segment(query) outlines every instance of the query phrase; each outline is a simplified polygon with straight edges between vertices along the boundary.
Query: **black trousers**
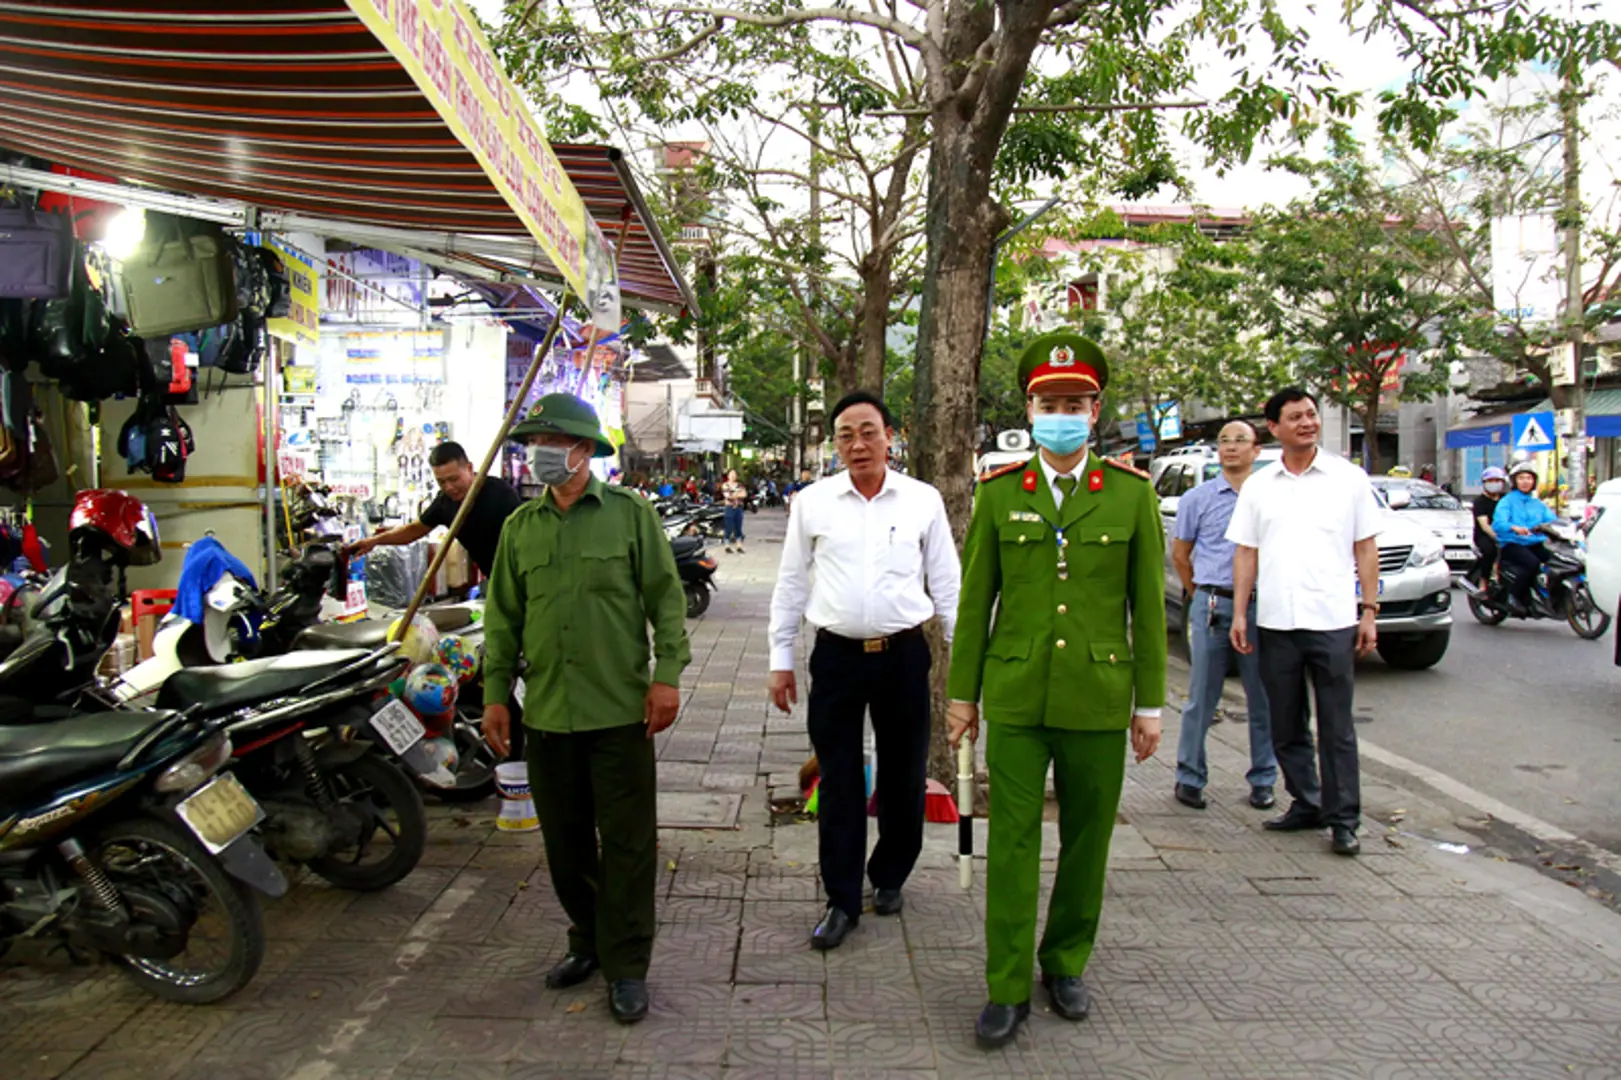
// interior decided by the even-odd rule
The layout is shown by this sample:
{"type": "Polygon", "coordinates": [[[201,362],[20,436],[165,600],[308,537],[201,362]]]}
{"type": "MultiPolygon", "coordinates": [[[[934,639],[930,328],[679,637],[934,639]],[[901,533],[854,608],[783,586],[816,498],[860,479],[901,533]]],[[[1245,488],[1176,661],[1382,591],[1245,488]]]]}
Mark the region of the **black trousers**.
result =
{"type": "Polygon", "coordinates": [[[930,737],[930,648],[920,632],[894,638],[886,651],[867,653],[861,644],[820,631],[810,661],[811,686],[808,702],[808,731],[820,765],[818,829],[820,868],[829,903],[858,918],[862,910],[862,868],[867,852],[863,735],[865,713],[870,709],[875,738],[876,794],[879,838],[865,871],[875,890],[902,887],[921,853],[927,760],[930,737]]]}
{"type": "Polygon", "coordinates": [[[655,749],[642,723],[570,734],[529,730],[526,747],[530,786],[539,817],[553,887],[571,923],[568,935],[569,951],[598,956],[606,980],[646,978],[655,930],[655,892],[657,876],[655,749]]]}
{"type": "Polygon", "coordinates": [[[1482,585],[1489,581],[1498,558],[1499,546],[1495,539],[1487,537],[1477,537],[1475,544],[1478,552],[1476,561],[1467,575],[1468,578],[1482,585]]]}
{"type": "Polygon", "coordinates": [[[1546,545],[1539,543],[1534,545],[1512,544],[1503,544],[1501,557],[1505,574],[1508,578],[1512,596],[1522,604],[1529,604],[1531,589],[1540,568],[1547,555],[1546,545]]]}
{"type": "Polygon", "coordinates": [[[1360,792],[1358,748],[1352,713],[1356,627],[1329,631],[1260,629],[1259,636],[1260,667],[1270,709],[1274,750],[1290,796],[1299,804],[1318,811],[1326,825],[1358,828],[1360,821],[1360,792]],[[1315,753],[1306,696],[1308,676],[1313,689],[1317,716],[1317,747],[1315,753]]]}

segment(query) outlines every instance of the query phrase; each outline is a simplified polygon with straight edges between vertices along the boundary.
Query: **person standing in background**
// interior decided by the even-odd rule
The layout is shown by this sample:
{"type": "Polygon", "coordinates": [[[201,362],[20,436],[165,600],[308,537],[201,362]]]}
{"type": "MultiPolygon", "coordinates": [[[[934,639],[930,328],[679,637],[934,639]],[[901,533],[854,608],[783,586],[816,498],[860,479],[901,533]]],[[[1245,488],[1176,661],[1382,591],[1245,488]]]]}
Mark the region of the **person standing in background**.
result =
{"type": "Polygon", "coordinates": [[[723,519],[723,532],[725,543],[725,550],[729,553],[734,550],[734,540],[736,553],[744,554],[743,539],[744,504],[747,498],[747,489],[740,481],[736,469],[729,471],[720,491],[724,502],[723,519]]]}
{"type": "Polygon", "coordinates": [[[797,700],[795,645],[802,618],[816,630],[809,666],[808,728],[820,770],[818,827],[820,868],[829,903],[810,940],[814,949],[836,949],[858,924],[863,910],[863,860],[874,891],[873,910],[880,915],[898,914],[903,906],[902,889],[922,849],[927,759],[931,733],[930,651],[922,625],[938,615],[948,644],[953,637],[960,580],[957,552],[941,497],[933,487],[887,467],[894,422],[880,398],[859,390],[837,402],[828,421],[846,471],[802,489],[793,501],[771,608],[769,698],[785,714],[797,700]],[[876,747],[878,842],[867,860],[863,730],[869,708],[876,747]]]}
{"type": "Polygon", "coordinates": [[[1274,394],[1264,406],[1268,428],[1284,449],[1279,464],[1253,476],[1243,485],[1226,537],[1235,544],[1232,643],[1242,656],[1259,650],[1276,756],[1293,802],[1286,813],[1263,824],[1274,832],[1330,829],[1334,853],[1350,856],[1359,854],[1360,798],[1358,746],[1352,713],[1355,659],[1376,648],[1379,583],[1378,531],[1381,511],[1368,476],[1360,467],[1317,446],[1321,426],[1316,399],[1302,388],[1288,387],[1274,394]],[[1318,732],[1316,759],[1305,694],[1308,676],[1314,692],[1318,732]],[[1252,640],[1248,612],[1251,593],[1255,593],[1258,641],[1252,640]]]}
{"type": "MultiPolygon", "coordinates": [[[[1207,808],[1204,792],[1208,779],[1206,741],[1220,700],[1232,652],[1229,632],[1233,615],[1233,543],[1225,537],[1242,488],[1250,478],[1259,449],[1257,432],[1249,422],[1240,420],[1225,424],[1217,438],[1222,472],[1182,495],[1177,507],[1172,557],[1184,590],[1184,616],[1187,621],[1191,672],[1187,704],[1183,711],[1178,750],[1174,797],[1182,804],[1198,811],[1207,808]]],[[[1247,774],[1250,806],[1269,810],[1275,803],[1277,763],[1273,748],[1268,705],[1257,655],[1238,654],[1238,665],[1246,696],[1251,766],[1247,774]]],[[[1247,614],[1253,622],[1255,606],[1251,600],[1247,614]]]]}

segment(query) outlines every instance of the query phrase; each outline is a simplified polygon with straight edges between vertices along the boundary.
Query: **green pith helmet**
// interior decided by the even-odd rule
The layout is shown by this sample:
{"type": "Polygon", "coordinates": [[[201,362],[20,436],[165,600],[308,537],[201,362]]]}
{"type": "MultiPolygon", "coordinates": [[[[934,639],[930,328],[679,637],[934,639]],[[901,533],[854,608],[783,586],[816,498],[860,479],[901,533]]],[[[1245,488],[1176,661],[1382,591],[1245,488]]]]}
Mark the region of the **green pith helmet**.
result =
{"type": "Polygon", "coordinates": [[[1064,330],[1042,335],[1031,342],[1022,355],[1018,368],[1019,384],[1026,394],[1041,392],[1056,394],[1100,394],[1107,387],[1109,371],[1103,352],[1096,343],[1073,331],[1064,330]]]}
{"type": "Polygon", "coordinates": [[[595,457],[612,456],[616,451],[615,446],[600,429],[598,418],[592,407],[574,395],[559,392],[546,395],[539,400],[526,417],[515,424],[509,435],[510,440],[523,440],[532,434],[559,433],[596,441],[595,457]]]}

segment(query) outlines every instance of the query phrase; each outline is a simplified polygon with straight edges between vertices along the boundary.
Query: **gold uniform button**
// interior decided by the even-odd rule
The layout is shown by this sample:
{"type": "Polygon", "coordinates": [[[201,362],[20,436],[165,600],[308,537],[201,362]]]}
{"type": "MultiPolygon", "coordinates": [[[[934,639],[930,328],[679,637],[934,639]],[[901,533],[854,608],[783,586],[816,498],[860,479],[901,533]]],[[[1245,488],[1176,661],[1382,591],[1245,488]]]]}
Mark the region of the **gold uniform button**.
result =
{"type": "Polygon", "coordinates": [[[1067,614],[1067,605],[1062,603],[1058,605],[1057,610],[1058,614],[1062,615],[1067,614]]]}
{"type": "Polygon", "coordinates": [[[1060,571],[1057,575],[1060,581],[1067,581],[1068,575],[1067,571],[1060,571]]]}
{"type": "Polygon", "coordinates": [[[1108,658],[1110,663],[1115,665],[1116,661],[1116,654],[1111,653],[1108,658]]]}
{"type": "Polygon", "coordinates": [[[1105,534],[1101,536],[1101,543],[1105,545],[1110,544],[1110,540],[1109,535],[1105,534]]]}
{"type": "Polygon", "coordinates": [[[1064,639],[1058,639],[1056,642],[1056,646],[1058,649],[1062,649],[1066,648],[1067,644],[1064,639]]]}
{"type": "Polygon", "coordinates": [[[1026,536],[1022,533],[1018,538],[1018,543],[1022,544],[1026,542],[1026,536]]]}

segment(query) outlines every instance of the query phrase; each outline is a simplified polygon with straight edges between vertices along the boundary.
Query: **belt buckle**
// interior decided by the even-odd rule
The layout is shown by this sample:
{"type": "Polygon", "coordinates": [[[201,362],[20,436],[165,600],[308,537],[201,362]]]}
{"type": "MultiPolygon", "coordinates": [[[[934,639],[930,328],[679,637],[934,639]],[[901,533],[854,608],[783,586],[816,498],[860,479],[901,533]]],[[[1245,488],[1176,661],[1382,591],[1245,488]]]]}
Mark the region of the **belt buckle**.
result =
{"type": "Polygon", "coordinates": [[[877,653],[885,651],[888,642],[887,638],[882,637],[880,638],[866,639],[862,642],[863,648],[865,653],[877,653]]]}

